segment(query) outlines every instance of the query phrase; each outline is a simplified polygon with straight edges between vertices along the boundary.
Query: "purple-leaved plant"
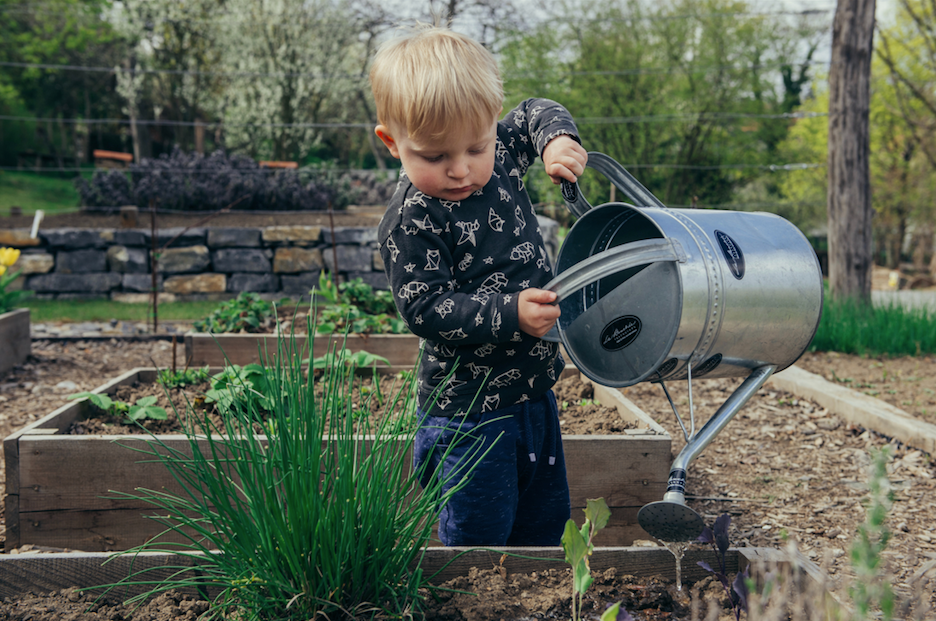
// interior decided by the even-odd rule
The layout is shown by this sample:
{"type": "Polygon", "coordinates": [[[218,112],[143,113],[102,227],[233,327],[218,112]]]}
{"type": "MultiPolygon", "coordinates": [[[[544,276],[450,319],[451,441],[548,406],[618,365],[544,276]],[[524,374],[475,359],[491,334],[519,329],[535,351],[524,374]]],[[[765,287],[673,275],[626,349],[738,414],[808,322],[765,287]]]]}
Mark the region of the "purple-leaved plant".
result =
{"type": "Polygon", "coordinates": [[[749,574],[749,566],[735,576],[732,581],[727,574],[726,561],[726,554],[730,545],[728,533],[731,518],[729,514],[723,514],[716,519],[712,529],[706,526],[696,541],[711,544],[719,561],[719,570],[714,570],[706,561],[699,561],[698,565],[715,575],[722,585],[730,601],[736,619],[740,621],[741,611],[747,613],[748,607],[747,596],[748,598],[747,581],[749,574]]]}

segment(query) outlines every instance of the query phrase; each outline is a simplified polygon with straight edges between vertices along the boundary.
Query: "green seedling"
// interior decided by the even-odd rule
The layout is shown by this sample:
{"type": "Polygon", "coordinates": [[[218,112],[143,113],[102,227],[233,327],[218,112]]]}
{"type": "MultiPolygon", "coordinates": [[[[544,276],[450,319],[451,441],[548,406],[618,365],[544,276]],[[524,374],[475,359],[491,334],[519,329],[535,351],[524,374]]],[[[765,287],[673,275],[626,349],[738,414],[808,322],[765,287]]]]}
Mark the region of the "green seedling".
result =
{"type": "Polygon", "coordinates": [[[175,371],[168,369],[159,370],[157,381],[162,384],[167,388],[179,388],[187,386],[199,384],[209,380],[209,372],[207,367],[199,369],[186,369],[175,371]]]}
{"type": "Polygon", "coordinates": [[[610,512],[604,499],[588,499],[584,510],[586,518],[581,528],[578,528],[573,520],[568,520],[561,540],[566,562],[570,564],[573,574],[572,615],[572,621],[579,621],[581,613],[582,599],[585,593],[593,582],[590,572],[589,558],[594,549],[593,541],[596,534],[607,525],[610,517],[610,512]]]}
{"type": "Polygon", "coordinates": [[[165,409],[155,405],[158,397],[154,396],[142,397],[132,404],[113,399],[106,395],[88,392],[82,392],[70,395],[66,398],[71,399],[87,398],[90,403],[112,416],[119,419],[129,419],[129,421],[138,422],[146,419],[157,420],[167,420],[167,413],[165,409]]]}

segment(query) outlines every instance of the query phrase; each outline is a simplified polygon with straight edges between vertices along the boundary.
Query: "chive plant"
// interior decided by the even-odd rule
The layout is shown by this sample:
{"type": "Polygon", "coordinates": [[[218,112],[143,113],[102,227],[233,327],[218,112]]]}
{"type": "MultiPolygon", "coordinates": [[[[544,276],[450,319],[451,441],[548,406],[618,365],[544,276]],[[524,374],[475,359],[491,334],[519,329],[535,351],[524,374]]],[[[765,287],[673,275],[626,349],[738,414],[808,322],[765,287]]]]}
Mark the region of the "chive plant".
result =
{"type": "MultiPolygon", "coordinates": [[[[159,510],[154,518],[183,543],[172,543],[159,536],[127,554],[149,551],[173,552],[184,556],[170,578],[153,584],[142,571],[122,583],[152,587],[141,599],[170,589],[195,588],[213,601],[209,619],[234,613],[237,618],[263,620],[284,619],[400,617],[420,610],[420,588],[427,585],[419,569],[439,508],[460,486],[431,476],[425,489],[405,456],[412,447],[415,431],[414,373],[389,396],[392,407],[377,423],[352,414],[363,405],[352,401],[352,390],[360,378],[357,367],[337,361],[320,375],[308,372],[294,338],[283,338],[277,344],[276,366],[263,364],[268,392],[261,396],[254,390],[236,390],[237,399],[219,401],[222,423],[212,423],[208,416],[187,416],[188,452],[176,451],[152,435],[144,452],[164,463],[179,484],[182,492],[139,489],[131,496],[144,499],[159,510]],[[325,395],[316,399],[312,382],[323,382],[325,395]],[[268,435],[255,435],[260,428],[268,435]]],[[[475,443],[471,460],[480,457],[480,447],[475,443]]]]}

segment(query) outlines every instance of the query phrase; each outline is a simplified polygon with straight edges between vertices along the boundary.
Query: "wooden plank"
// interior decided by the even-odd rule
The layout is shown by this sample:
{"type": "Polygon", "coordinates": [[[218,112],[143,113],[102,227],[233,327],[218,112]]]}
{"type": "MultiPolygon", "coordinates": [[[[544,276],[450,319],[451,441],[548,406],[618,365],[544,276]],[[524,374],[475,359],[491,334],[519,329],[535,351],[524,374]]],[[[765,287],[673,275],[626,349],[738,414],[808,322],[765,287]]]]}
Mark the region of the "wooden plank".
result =
{"type": "Polygon", "coordinates": [[[849,422],[899,440],[908,445],[936,456],[936,425],[916,419],[905,412],[881,400],[834,383],[794,365],[771,377],[769,381],[775,388],[790,392],[798,396],[815,402],[831,412],[849,422]]]}
{"type": "MultiPolygon", "coordinates": [[[[8,488],[12,494],[18,491],[20,512],[84,509],[93,511],[146,507],[137,501],[117,498],[111,491],[131,493],[138,487],[179,491],[176,483],[166,468],[153,457],[138,451],[150,450],[147,436],[120,436],[24,435],[19,437],[18,463],[8,465],[8,473],[15,472],[18,482],[16,488],[8,488]]],[[[604,497],[610,506],[639,506],[662,498],[665,491],[669,462],[669,445],[664,438],[650,438],[607,436],[566,436],[563,441],[573,505],[582,507],[588,498],[604,497]]],[[[189,443],[185,435],[162,435],[159,439],[172,449],[188,454],[189,443]]]]}
{"type": "MultiPolygon", "coordinates": [[[[228,363],[242,365],[260,362],[265,359],[276,359],[279,336],[271,335],[243,334],[223,334],[215,335],[191,332],[185,335],[185,359],[188,367],[222,366],[228,363]]],[[[348,334],[346,339],[345,335],[316,336],[313,343],[313,357],[323,356],[329,351],[343,346],[353,352],[362,350],[386,358],[393,366],[413,366],[418,362],[419,348],[419,337],[411,334],[391,335],[348,334]]],[[[303,357],[308,356],[307,337],[300,335],[284,337],[292,350],[300,352],[303,357]]]]}
{"type": "MultiPolygon", "coordinates": [[[[16,596],[25,592],[45,593],[68,588],[90,588],[118,582],[133,571],[152,570],[151,576],[157,578],[167,576],[173,567],[190,567],[196,561],[176,555],[152,552],[135,555],[72,552],[28,555],[0,555],[0,598],[16,596]]],[[[524,548],[512,547],[481,549],[433,547],[427,549],[420,564],[424,574],[437,584],[465,574],[473,567],[487,568],[503,565],[509,573],[525,573],[567,567],[562,549],[557,547],[524,548]]],[[[671,553],[662,547],[597,547],[590,558],[590,567],[597,572],[616,567],[638,578],[658,576],[675,581],[675,562],[671,553]]],[[[726,555],[726,571],[732,575],[747,565],[752,558],[769,557],[776,567],[789,563],[778,551],[761,552],[761,548],[729,549],[726,555]]],[[[684,582],[694,582],[711,575],[696,564],[700,560],[716,564],[715,553],[707,549],[689,549],[682,561],[683,578],[684,582]]],[[[141,591],[124,589],[110,594],[109,601],[120,601],[141,591]]]]}
{"type": "Polygon", "coordinates": [[[22,364],[31,353],[30,312],[29,308],[20,308],[0,315],[0,373],[4,373],[16,366],[22,364]]]}

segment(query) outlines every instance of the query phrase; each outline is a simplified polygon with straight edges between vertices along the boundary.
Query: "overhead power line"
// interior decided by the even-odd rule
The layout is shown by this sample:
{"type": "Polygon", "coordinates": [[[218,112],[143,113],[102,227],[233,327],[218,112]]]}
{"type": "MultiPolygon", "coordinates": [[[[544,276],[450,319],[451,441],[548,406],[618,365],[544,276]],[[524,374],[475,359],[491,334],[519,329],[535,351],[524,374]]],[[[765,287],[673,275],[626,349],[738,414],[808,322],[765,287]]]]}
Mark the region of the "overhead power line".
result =
{"type": "MultiPolygon", "coordinates": [[[[656,168],[667,169],[700,170],[749,169],[759,169],[774,172],[794,171],[825,167],[827,163],[797,163],[762,165],[748,164],[729,164],[705,166],[701,165],[655,164],[622,164],[625,169],[649,169],[656,168]]],[[[99,170],[115,170],[113,169],[96,169],[77,167],[49,167],[43,168],[29,167],[1,166],[0,171],[39,173],[66,172],[95,172],[99,170]]],[[[156,172],[171,174],[218,174],[217,170],[185,169],[160,169],[156,172]]],[[[252,173],[258,172],[269,173],[282,172],[277,169],[263,168],[248,168],[240,171],[252,173]]],[[[355,170],[357,169],[335,169],[336,171],[355,170]]],[[[302,169],[291,169],[295,172],[302,169]]]]}
{"type": "MultiPolygon", "coordinates": [[[[368,79],[367,75],[346,73],[340,74],[323,74],[307,72],[281,72],[225,71],[137,68],[94,66],[4,61],[0,61],[0,67],[5,67],[46,70],[51,71],[71,71],[105,73],[120,73],[166,75],[191,75],[196,76],[262,78],[302,77],[324,80],[348,80],[363,81],[368,79]]],[[[698,67],[672,66],[668,67],[614,70],[537,72],[525,72],[513,74],[505,74],[504,80],[525,79],[560,76],[582,77],[599,76],[668,75],[687,72],[694,74],[734,70],[749,71],[780,68],[791,65],[800,66],[804,63],[792,63],[776,62],[745,65],[713,65],[698,67]]],[[[831,60],[812,60],[805,63],[809,66],[819,65],[831,67],[831,60]]]]}
{"type": "MultiPolygon", "coordinates": [[[[771,114],[739,113],[694,113],[647,115],[628,117],[587,117],[575,118],[578,125],[598,124],[627,124],[669,121],[683,119],[706,120],[761,119],[805,119],[829,116],[825,112],[791,112],[771,114]]],[[[234,122],[213,121],[209,122],[180,121],[160,119],[137,119],[136,124],[144,126],[215,127],[258,127],[336,129],[372,129],[375,123],[323,122],[314,123],[234,122]]],[[[101,125],[128,125],[132,123],[131,119],[119,118],[95,119],[38,117],[0,115],[0,121],[7,121],[101,125]]]]}

